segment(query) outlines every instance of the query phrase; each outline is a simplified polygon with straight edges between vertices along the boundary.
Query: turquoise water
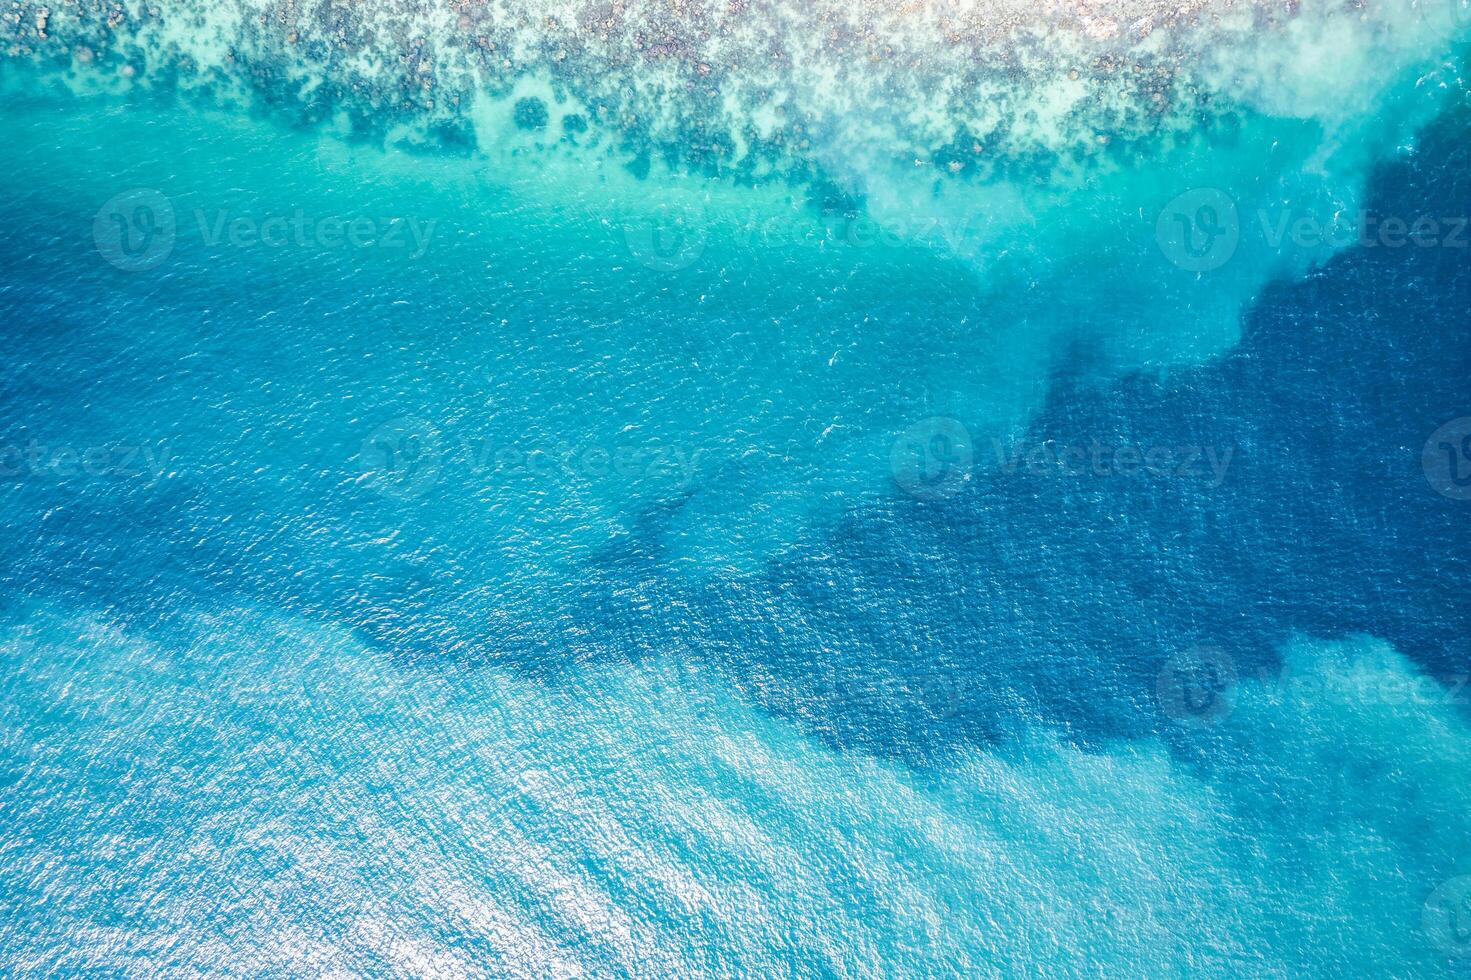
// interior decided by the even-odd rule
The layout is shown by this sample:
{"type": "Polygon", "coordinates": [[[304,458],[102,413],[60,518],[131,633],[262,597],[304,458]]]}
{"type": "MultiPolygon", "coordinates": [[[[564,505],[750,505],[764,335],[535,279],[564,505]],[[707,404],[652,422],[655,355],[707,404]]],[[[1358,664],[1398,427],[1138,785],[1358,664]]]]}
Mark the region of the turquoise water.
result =
{"type": "Polygon", "coordinates": [[[1468,120],[1454,7],[1302,5],[1295,15],[1221,11],[1144,31],[1146,8],[1038,20],[1005,58],[993,51],[987,8],[910,13],[632,9],[615,25],[535,8],[281,12],[167,5],[119,21],[74,7],[13,21],[2,70],[0,534],[0,964],[16,975],[750,976],[1460,975],[1471,957],[1467,690],[1467,323],[1468,120]],[[1434,219],[1411,244],[1385,244],[1385,219],[1434,219]]]}

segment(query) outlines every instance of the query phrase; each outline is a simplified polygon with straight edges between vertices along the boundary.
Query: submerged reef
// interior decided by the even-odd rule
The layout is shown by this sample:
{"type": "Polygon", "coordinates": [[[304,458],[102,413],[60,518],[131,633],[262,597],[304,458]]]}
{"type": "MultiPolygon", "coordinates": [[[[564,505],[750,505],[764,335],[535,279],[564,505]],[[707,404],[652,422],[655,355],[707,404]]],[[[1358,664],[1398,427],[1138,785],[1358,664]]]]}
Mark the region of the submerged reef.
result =
{"type": "Polygon", "coordinates": [[[574,4],[527,0],[255,0],[52,0],[15,3],[0,24],[0,62],[42,64],[81,87],[163,87],[270,110],[307,125],[331,120],[369,138],[492,152],[565,149],[603,154],[646,174],[651,165],[749,180],[903,164],[938,180],[1005,180],[1022,173],[1063,182],[1185,133],[1229,129],[1241,108],[1304,116],[1333,112],[1319,65],[1363,64],[1359,85],[1370,93],[1455,27],[1453,11],[1364,2],[1269,3],[1052,0],[1039,4],[1018,0],[885,3],[651,0],[574,4]]]}

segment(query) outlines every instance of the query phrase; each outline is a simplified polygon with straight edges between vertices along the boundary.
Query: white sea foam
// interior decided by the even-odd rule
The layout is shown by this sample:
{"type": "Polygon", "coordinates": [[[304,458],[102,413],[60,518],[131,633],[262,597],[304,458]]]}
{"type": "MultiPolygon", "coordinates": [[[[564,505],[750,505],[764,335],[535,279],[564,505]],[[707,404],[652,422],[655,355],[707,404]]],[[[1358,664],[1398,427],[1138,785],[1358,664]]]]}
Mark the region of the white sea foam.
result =
{"type": "MultiPolygon", "coordinates": [[[[732,217],[708,184],[662,181],[642,192],[622,172],[709,174],[748,182],[776,177],[817,182],[816,196],[859,202],[884,226],[954,225],[957,216],[980,217],[947,247],[981,270],[1046,262],[1060,268],[1131,237],[1130,215],[1147,231],[1172,198],[1199,186],[1221,189],[1247,210],[1287,198],[1325,220],[1354,206],[1368,166],[1404,145],[1439,104],[1437,92],[1459,82],[1450,52],[1462,29],[1453,0],[1309,0],[1289,5],[1200,0],[1177,4],[1151,0],[1020,2],[796,3],[639,0],[613,5],[504,0],[449,5],[390,2],[301,4],[288,0],[213,0],[209,3],[132,1],[114,8],[68,3],[23,11],[6,22],[11,60],[61,66],[76,87],[164,85],[370,131],[408,143],[471,142],[494,169],[507,174],[529,156],[552,196],[570,196],[587,183],[589,165],[630,224],[648,222],[656,201],[718,227],[732,217]],[[559,157],[579,161],[568,171],[551,165],[559,157]]],[[[1248,256],[1198,295],[1139,276],[1137,304],[1180,305],[1173,313],[1228,324],[1261,282],[1285,266],[1265,253],[1248,256]]],[[[1036,268],[1019,268],[1016,279],[1036,278],[1036,268]]],[[[1079,317],[1101,298],[1083,297],[1079,317]]]]}
{"type": "MultiPolygon", "coordinates": [[[[1196,263],[1161,260],[1155,242],[1156,219],[1201,187],[1220,192],[1245,216],[1285,203],[1323,225],[1357,208],[1368,168],[1407,145],[1459,76],[1450,54],[1462,28],[1453,1],[1315,0],[1288,5],[1220,0],[903,3],[637,2],[605,5],[508,0],[439,5],[387,2],[302,4],[280,0],[132,3],[116,8],[60,4],[41,22],[31,10],[8,22],[11,58],[63,66],[74,86],[168,86],[418,144],[472,145],[499,180],[530,171],[550,207],[584,197],[590,184],[638,243],[694,227],[701,241],[741,240],[773,215],[763,201],[729,193],[732,184],[783,178],[838,209],[858,206],[885,228],[961,228],[939,242],[1001,291],[1049,280],[1082,287],[1054,291],[1057,317],[1126,367],[1209,355],[1234,344],[1238,315],[1265,281],[1323,259],[1330,249],[1239,248],[1229,268],[1202,281],[1196,263]],[[1104,263],[1123,273],[1095,274],[1104,263]]],[[[635,262],[677,271],[699,254],[648,255],[634,244],[635,262]]]]}
{"type": "Polygon", "coordinates": [[[1453,3],[1315,0],[1289,5],[1219,1],[1004,2],[796,3],[640,0],[614,5],[505,0],[442,4],[391,2],[301,4],[284,0],[213,0],[209,3],[132,1],[114,6],[67,3],[26,9],[6,22],[10,57],[73,61],[78,76],[108,77],[124,69],[138,84],[161,81],[325,112],[319,99],[428,133],[434,125],[461,122],[487,99],[502,106],[494,131],[478,132],[485,152],[574,142],[614,156],[663,151],[747,175],[798,168],[806,161],[842,173],[901,163],[944,177],[1020,176],[1078,180],[1109,159],[1111,146],[1192,132],[1202,115],[1246,110],[1337,123],[1375,111],[1383,94],[1412,66],[1433,67],[1459,28],[1453,3]],[[519,132],[511,107],[525,98],[540,99],[548,118],[519,132]],[[559,122],[575,112],[590,126],[585,135],[565,134],[559,122]]]}
{"type": "Polygon", "coordinates": [[[1305,170],[1322,175],[1322,196],[1346,205],[1368,165],[1402,143],[1435,106],[1434,92],[1456,79],[1448,55],[1462,28],[1454,0],[1312,0],[1288,5],[1230,0],[1084,2],[1080,0],[880,3],[645,0],[609,5],[521,0],[435,4],[392,2],[298,4],[295,0],[213,0],[207,3],[131,1],[117,6],[68,4],[27,7],[4,24],[11,59],[66,65],[76,86],[94,87],[127,72],[126,85],[166,84],[318,119],[342,119],[407,142],[434,142],[453,132],[500,166],[526,154],[635,165],[635,171],[715,172],[743,179],[823,177],[865,202],[885,224],[980,212],[988,232],[963,242],[958,250],[983,265],[1017,251],[1013,238],[1026,235],[1034,253],[1069,254],[1048,232],[1077,222],[1047,220],[1084,190],[1115,213],[1156,212],[1163,204],[1127,178],[1142,173],[1162,191],[1223,184],[1255,201],[1297,191],[1278,178],[1305,170]],[[1251,154],[1230,134],[1260,118],[1275,120],[1251,154]],[[1218,155],[1236,162],[1230,170],[1209,162],[1218,155]]]}

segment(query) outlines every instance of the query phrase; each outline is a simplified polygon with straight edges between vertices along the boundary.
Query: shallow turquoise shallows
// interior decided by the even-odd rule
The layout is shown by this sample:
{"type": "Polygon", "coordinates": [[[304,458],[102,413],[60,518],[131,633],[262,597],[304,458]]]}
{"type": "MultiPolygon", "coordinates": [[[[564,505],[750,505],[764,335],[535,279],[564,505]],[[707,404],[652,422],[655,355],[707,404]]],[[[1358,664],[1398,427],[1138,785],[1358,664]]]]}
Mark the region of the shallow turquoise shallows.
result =
{"type": "Polygon", "coordinates": [[[1471,964],[1471,230],[1471,115],[1460,66],[1458,5],[1188,4],[1161,21],[1139,0],[1029,14],[1024,39],[998,55],[984,5],[913,5],[893,14],[827,5],[551,11],[528,1],[401,11],[386,1],[309,10],[163,2],[150,11],[23,10],[0,41],[0,465],[0,974],[17,976],[762,977],[1456,977],[1471,964]]]}

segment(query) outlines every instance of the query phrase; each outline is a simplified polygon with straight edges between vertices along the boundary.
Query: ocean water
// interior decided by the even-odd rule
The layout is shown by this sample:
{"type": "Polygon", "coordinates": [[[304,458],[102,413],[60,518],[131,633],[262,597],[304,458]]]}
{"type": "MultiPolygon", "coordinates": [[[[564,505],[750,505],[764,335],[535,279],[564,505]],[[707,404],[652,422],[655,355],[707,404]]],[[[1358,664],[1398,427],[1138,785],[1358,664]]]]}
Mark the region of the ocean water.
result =
{"type": "Polygon", "coordinates": [[[1471,150],[1463,42],[1471,20],[1458,2],[1247,4],[756,4],[163,3],[17,7],[0,28],[0,325],[0,973],[19,976],[1462,976],[1471,965],[1471,150]]]}

